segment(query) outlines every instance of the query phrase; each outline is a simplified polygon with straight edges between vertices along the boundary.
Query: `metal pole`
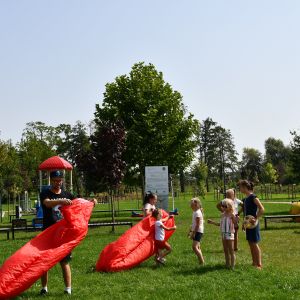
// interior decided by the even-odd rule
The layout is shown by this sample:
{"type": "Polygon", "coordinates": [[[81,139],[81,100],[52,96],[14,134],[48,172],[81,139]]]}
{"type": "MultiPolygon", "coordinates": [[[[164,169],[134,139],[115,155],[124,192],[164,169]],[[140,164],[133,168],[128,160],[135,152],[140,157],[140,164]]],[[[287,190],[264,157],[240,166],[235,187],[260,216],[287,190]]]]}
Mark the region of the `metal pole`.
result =
{"type": "Polygon", "coordinates": [[[39,189],[41,193],[42,191],[42,172],[43,171],[39,170],[39,176],[40,188],[39,189]]]}
{"type": "Polygon", "coordinates": [[[224,150],[223,145],[222,148],[222,152],[221,150],[222,159],[223,175],[223,184],[224,194],[224,198],[226,198],[226,181],[225,166],[224,150]]]}
{"type": "Polygon", "coordinates": [[[71,169],[70,174],[70,192],[73,193],[73,182],[72,175],[73,173],[71,169]]]}
{"type": "Polygon", "coordinates": [[[175,202],[174,195],[173,182],[172,175],[170,175],[170,181],[171,187],[172,201],[172,206],[174,212],[175,209],[175,202]]]}

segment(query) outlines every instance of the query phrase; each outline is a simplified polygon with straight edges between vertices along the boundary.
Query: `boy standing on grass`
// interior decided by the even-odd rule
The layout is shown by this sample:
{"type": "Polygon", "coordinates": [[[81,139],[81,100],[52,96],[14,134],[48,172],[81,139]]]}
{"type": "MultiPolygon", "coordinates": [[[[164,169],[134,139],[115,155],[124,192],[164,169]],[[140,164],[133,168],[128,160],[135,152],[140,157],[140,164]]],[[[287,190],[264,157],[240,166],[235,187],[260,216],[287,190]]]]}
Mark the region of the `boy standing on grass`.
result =
{"type": "MultiPolygon", "coordinates": [[[[64,218],[63,217],[59,209],[60,206],[71,205],[72,201],[75,197],[70,193],[66,191],[62,190],[63,180],[63,173],[60,171],[54,171],[50,173],[51,187],[49,190],[42,192],[40,197],[43,211],[43,229],[46,229],[57,222],[64,218]]],[[[60,263],[62,270],[65,286],[64,293],[71,295],[71,270],[69,262],[71,261],[71,253],[69,253],[60,263]]],[[[40,294],[44,296],[48,293],[48,271],[41,278],[42,288],[40,294]]],[[[97,202],[94,198],[93,201],[95,205],[97,202]]]]}
{"type": "Polygon", "coordinates": [[[165,257],[171,252],[171,248],[170,244],[166,241],[165,240],[165,230],[169,231],[174,230],[176,230],[176,226],[172,227],[166,227],[163,223],[161,211],[159,209],[155,209],[152,213],[152,216],[156,219],[155,226],[155,244],[157,251],[155,258],[157,263],[165,264],[165,257]]]}

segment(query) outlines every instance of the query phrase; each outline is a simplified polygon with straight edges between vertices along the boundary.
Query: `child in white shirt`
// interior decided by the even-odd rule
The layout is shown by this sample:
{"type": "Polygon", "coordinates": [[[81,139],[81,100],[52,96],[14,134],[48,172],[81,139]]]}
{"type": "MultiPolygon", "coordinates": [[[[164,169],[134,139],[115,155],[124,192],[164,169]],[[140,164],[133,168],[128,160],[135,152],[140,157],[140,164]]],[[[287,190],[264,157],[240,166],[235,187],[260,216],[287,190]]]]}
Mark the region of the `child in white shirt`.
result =
{"type": "Polygon", "coordinates": [[[198,258],[200,266],[204,264],[204,260],[200,245],[200,241],[201,241],[204,231],[204,226],[203,209],[201,203],[201,201],[197,198],[193,198],[190,203],[191,209],[193,210],[192,221],[192,225],[189,233],[189,237],[193,240],[192,244],[192,248],[194,252],[198,258]]]}
{"type": "Polygon", "coordinates": [[[155,258],[157,263],[161,263],[164,264],[165,262],[165,256],[166,256],[171,253],[171,248],[170,244],[166,241],[165,240],[165,230],[169,231],[174,230],[176,230],[176,226],[172,227],[167,227],[163,224],[161,210],[157,209],[152,212],[152,216],[156,219],[155,226],[155,246],[157,250],[155,258]]]}

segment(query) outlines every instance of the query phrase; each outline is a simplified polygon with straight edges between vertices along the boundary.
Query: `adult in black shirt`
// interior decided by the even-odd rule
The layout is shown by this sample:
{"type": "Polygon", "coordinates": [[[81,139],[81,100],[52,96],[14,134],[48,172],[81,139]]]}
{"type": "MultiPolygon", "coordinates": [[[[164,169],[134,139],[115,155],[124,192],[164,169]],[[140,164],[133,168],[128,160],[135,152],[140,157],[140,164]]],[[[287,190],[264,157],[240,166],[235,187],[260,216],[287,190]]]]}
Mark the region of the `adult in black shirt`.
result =
{"type": "MultiPolygon", "coordinates": [[[[43,210],[43,214],[44,230],[58,221],[62,219],[63,217],[59,209],[60,206],[67,205],[71,205],[74,198],[74,196],[70,193],[62,190],[63,178],[63,173],[60,171],[54,171],[50,173],[51,185],[50,189],[42,193],[40,198],[43,210]]],[[[71,294],[71,269],[69,263],[72,254],[68,254],[60,263],[62,269],[65,285],[65,293],[71,294]]],[[[41,278],[42,286],[41,295],[44,295],[48,293],[48,287],[47,289],[48,279],[48,271],[41,278]]]]}

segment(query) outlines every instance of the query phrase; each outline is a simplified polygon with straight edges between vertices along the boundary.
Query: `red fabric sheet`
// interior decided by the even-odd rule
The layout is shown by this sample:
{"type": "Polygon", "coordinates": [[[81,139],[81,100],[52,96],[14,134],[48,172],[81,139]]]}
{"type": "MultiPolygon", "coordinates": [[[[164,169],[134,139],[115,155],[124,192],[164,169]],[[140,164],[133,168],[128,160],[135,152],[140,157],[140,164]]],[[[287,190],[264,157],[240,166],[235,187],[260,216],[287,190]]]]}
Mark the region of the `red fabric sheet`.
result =
{"type": "MultiPolygon", "coordinates": [[[[155,230],[154,225],[156,220],[152,217],[147,217],[127,231],[116,241],[106,246],[101,253],[96,264],[96,270],[106,272],[116,272],[132,268],[138,265],[150,257],[155,254],[154,236],[155,230]]],[[[175,223],[174,217],[165,222],[166,227],[173,227],[175,223]]],[[[166,235],[165,240],[170,238],[174,231],[165,231],[166,235]]],[[[163,210],[163,218],[169,215],[163,210]]]]}
{"type": "Polygon", "coordinates": [[[0,299],[9,299],[17,296],[27,289],[47,271],[61,260],[79,244],[82,239],[86,236],[88,229],[88,224],[93,208],[93,203],[82,199],[74,199],[71,206],[63,206],[61,209],[64,219],[55,224],[44,231],[27,243],[6,260],[0,269],[0,299]]]}

